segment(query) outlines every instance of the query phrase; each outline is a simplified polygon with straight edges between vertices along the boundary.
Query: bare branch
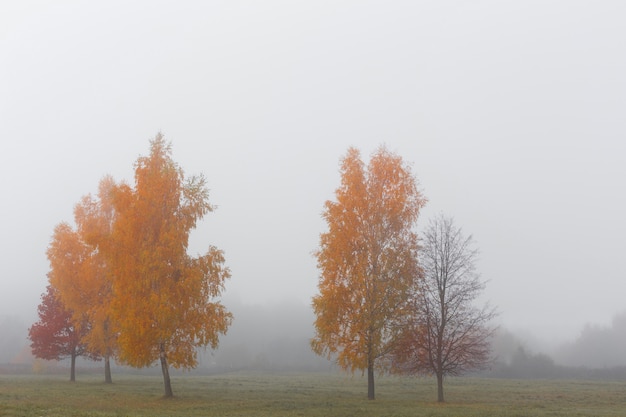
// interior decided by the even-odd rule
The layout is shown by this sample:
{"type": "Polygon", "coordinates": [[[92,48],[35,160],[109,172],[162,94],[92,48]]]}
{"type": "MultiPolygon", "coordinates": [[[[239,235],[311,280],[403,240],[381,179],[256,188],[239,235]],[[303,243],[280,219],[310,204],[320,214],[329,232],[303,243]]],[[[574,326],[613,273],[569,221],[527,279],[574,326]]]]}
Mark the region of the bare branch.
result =
{"type": "Polygon", "coordinates": [[[494,330],[489,324],[496,314],[494,309],[487,306],[477,308],[472,304],[484,289],[485,285],[476,270],[478,251],[474,246],[471,236],[465,237],[461,229],[456,227],[451,218],[440,215],[430,222],[425,232],[420,254],[424,276],[422,286],[414,292],[412,307],[405,332],[395,346],[393,364],[400,372],[416,374],[435,374],[438,380],[438,399],[443,402],[443,378],[447,375],[458,375],[471,370],[482,369],[491,362],[489,340],[494,330]]]}

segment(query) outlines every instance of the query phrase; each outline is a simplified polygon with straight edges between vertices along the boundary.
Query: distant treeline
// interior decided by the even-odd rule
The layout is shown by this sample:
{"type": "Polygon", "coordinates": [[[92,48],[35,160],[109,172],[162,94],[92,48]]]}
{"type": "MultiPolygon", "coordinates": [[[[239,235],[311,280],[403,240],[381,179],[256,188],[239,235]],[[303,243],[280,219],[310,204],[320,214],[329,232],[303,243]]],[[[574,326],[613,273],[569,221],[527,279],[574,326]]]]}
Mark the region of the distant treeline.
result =
{"type": "MultiPolygon", "coordinates": [[[[285,302],[272,307],[244,305],[236,300],[225,300],[237,318],[216,351],[199,349],[200,364],[194,372],[205,374],[250,370],[259,371],[287,371],[302,372],[335,370],[333,363],[313,353],[309,344],[313,332],[311,324],[314,319],[311,309],[304,304],[285,302]]],[[[503,378],[592,379],[626,380],[626,352],[618,339],[626,334],[624,327],[624,315],[618,315],[608,327],[588,326],[583,329],[579,338],[557,350],[554,356],[533,352],[514,334],[502,329],[493,341],[495,360],[489,369],[474,375],[503,378]]],[[[16,317],[0,317],[0,333],[4,335],[0,343],[0,374],[30,373],[34,371],[34,358],[30,355],[26,335],[26,322],[16,317]]],[[[133,370],[115,366],[116,372],[142,372],[159,374],[159,369],[133,370]]],[[[102,364],[89,361],[79,363],[84,368],[98,368],[102,364]]],[[[53,363],[48,363],[42,373],[58,372],[53,363]]],[[[61,361],[58,366],[66,371],[67,365],[61,361]]]]}
{"type": "Polygon", "coordinates": [[[567,366],[556,364],[554,360],[549,356],[543,353],[533,354],[527,352],[521,346],[508,363],[503,361],[496,360],[490,369],[479,374],[481,376],[500,378],[525,379],[581,379],[626,380],[626,366],[618,366],[603,368],[595,368],[567,366]]]}

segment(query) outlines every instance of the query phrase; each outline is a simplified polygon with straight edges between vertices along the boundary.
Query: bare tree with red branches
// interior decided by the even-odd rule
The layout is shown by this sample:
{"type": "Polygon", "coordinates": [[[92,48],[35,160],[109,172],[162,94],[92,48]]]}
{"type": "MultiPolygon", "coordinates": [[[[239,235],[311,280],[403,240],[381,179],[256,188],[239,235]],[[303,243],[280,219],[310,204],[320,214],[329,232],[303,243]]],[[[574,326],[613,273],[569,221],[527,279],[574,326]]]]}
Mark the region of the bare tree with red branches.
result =
{"type": "Polygon", "coordinates": [[[403,323],[404,331],[397,341],[393,358],[395,370],[403,373],[436,375],[437,381],[439,403],[444,401],[443,381],[445,376],[456,376],[471,370],[483,369],[491,362],[490,339],[495,329],[489,325],[496,314],[494,309],[485,304],[481,309],[472,304],[486,287],[475,268],[478,252],[473,246],[472,236],[464,237],[461,228],[455,227],[453,219],[440,215],[430,222],[423,236],[423,246],[420,250],[424,279],[419,288],[415,288],[412,300],[412,306],[407,320],[403,323]]]}

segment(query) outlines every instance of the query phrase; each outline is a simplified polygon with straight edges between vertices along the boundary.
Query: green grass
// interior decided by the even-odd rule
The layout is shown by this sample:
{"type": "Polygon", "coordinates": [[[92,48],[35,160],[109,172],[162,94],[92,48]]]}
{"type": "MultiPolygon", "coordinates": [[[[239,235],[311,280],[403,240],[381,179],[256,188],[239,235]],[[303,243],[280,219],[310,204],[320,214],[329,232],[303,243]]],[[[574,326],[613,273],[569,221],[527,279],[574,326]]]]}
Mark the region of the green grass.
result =
{"type": "Polygon", "coordinates": [[[173,378],[174,399],[162,399],[162,379],[156,376],[114,375],[114,385],[101,383],[101,377],[79,375],[76,383],[67,382],[65,376],[22,376],[0,375],[0,416],[46,417],[63,416],[88,417],[131,416],[394,416],[525,416],[623,416],[626,412],[626,382],[590,381],[539,381],[463,378],[449,379],[446,384],[447,404],[437,404],[434,380],[426,379],[387,377],[377,379],[377,399],[371,402],[366,399],[366,379],[359,376],[312,374],[234,374],[211,376],[182,376],[173,378]]]}

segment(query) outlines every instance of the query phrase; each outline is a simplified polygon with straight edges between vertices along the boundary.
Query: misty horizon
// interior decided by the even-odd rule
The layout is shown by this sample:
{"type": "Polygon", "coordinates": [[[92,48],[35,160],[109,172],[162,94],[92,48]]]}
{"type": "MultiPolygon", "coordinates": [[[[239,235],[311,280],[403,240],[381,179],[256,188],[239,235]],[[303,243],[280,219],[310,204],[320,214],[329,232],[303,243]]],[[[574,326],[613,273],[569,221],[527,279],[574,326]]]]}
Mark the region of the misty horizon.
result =
{"type": "MultiPolygon", "coordinates": [[[[220,339],[220,345],[216,350],[199,348],[200,362],[197,368],[198,372],[222,372],[246,370],[269,371],[314,371],[339,370],[332,360],[318,356],[312,351],[309,344],[314,332],[313,324],[314,314],[310,306],[289,300],[274,305],[246,304],[237,299],[226,296],[223,301],[236,317],[227,334],[220,339]]],[[[513,329],[499,328],[492,343],[494,361],[485,374],[496,372],[503,366],[512,366],[515,357],[522,352],[530,357],[550,358],[554,366],[605,370],[626,367],[626,356],[622,348],[626,340],[626,312],[614,317],[610,325],[586,324],[575,338],[558,343],[552,343],[527,332],[516,333],[513,329]]],[[[0,320],[0,331],[5,336],[0,344],[0,364],[10,364],[31,367],[35,361],[30,352],[27,330],[31,323],[17,316],[2,316],[0,320]]],[[[90,367],[96,366],[93,361],[82,360],[83,366],[90,367]]],[[[545,376],[550,376],[550,370],[545,370],[545,376]]],[[[158,369],[154,364],[150,369],[158,369]]]]}
{"type": "Polygon", "coordinates": [[[477,268],[487,285],[482,297],[501,312],[495,324],[519,337],[531,350],[576,361],[594,337],[612,341],[626,311],[626,267],[620,262],[626,228],[625,165],[626,56],[622,52],[626,5],[620,1],[587,2],[428,2],[200,3],[165,4],[108,2],[100,3],[9,1],[0,5],[0,126],[4,127],[1,159],[0,320],[23,321],[28,328],[37,318],[37,306],[48,282],[46,251],[56,224],[72,221],[74,205],[85,195],[96,192],[99,180],[110,173],[117,181],[132,182],[134,160],[148,153],[149,140],[159,131],[172,143],[173,157],[188,175],[202,174],[207,178],[210,202],[216,206],[190,235],[189,254],[204,253],[210,244],[222,248],[233,277],[225,284],[224,303],[274,310],[289,302],[308,310],[320,276],[313,254],[326,227],[320,213],[339,185],[339,160],[352,145],[366,158],[382,143],[409,163],[428,202],[418,220],[418,234],[435,214],[443,212],[473,237],[480,252],[477,268]]]}

